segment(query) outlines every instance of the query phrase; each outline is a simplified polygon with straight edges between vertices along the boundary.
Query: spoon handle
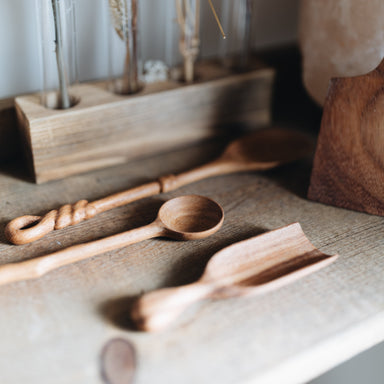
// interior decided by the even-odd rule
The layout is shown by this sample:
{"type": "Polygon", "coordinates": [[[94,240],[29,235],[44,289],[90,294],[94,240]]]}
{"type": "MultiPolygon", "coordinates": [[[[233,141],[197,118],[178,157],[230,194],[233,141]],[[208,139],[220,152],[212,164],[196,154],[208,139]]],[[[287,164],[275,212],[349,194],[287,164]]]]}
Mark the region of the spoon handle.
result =
{"type": "Polygon", "coordinates": [[[219,158],[201,166],[195,168],[179,174],[175,175],[169,175],[159,178],[160,183],[162,192],[168,192],[200,180],[216,176],[237,172],[243,170],[243,164],[233,161],[227,160],[223,157],[219,157],[219,158]]]}
{"type": "Polygon", "coordinates": [[[156,291],[145,294],[138,299],[133,305],[131,313],[132,318],[135,322],[138,329],[145,331],[159,331],[165,328],[172,322],[191,304],[210,295],[215,288],[213,285],[196,282],[191,284],[179,287],[161,289],[156,291]]]}
{"type": "Polygon", "coordinates": [[[61,229],[91,218],[100,213],[116,207],[122,206],[131,202],[147,197],[155,195],[161,192],[161,187],[159,182],[155,181],[124,191],[90,203],[85,200],[81,200],[72,205],[68,204],[63,206],[59,209],[50,211],[44,217],[26,215],[14,219],[8,223],[5,229],[6,238],[12,243],[17,245],[26,244],[37,240],[54,230],[61,229]]]}
{"type": "Polygon", "coordinates": [[[13,282],[38,278],[51,271],[60,267],[104,253],[116,249],[154,237],[165,235],[165,231],[156,219],[154,222],[148,225],[98,240],[69,247],[51,254],[29,260],[16,263],[7,264],[0,266],[0,285],[4,285],[13,282]]]}

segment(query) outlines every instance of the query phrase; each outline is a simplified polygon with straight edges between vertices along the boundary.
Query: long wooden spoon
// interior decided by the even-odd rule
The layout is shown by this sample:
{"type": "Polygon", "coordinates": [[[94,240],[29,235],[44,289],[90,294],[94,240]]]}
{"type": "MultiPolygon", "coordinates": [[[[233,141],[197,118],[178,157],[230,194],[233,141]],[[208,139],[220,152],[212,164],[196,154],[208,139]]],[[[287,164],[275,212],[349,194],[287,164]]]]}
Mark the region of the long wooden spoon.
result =
{"type": "Polygon", "coordinates": [[[61,229],[93,217],[97,214],[129,203],[146,197],[173,190],[193,182],[213,176],[252,170],[267,170],[285,163],[291,162],[306,156],[312,149],[312,144],[308,137],[298,132],[284,130],[282,129],[275,128],[257,131],[232,142],[219,158],[207,164],[177,175],[170,175],[162,177],[157,180],[135,188],[124,191],[90,203],[83,199],[72,205],[65,205],[58,210],[52,210],[43,217],[39,216],[22,216],[11,221],[5,228],[5,233],[8,240],[15,244],[25,244],[41,238],[55,229],[61,229]]]}
{"type": "Polygon", "coordinates": [[[180,287],[163,289],[146,294],[141,297],[133,304],[132,317],[139,329],[147,331],[158,331],[166,327],[193,302],[206,298],[223,298],[244,296],[260,294],[276,289],[320,269],[333,262],[338,257],[323,254],[310,243],[303,232],[299,223],[295,223],[230,246],[216,253],[207,265],[204,274],[197,282],[180,287]]]}
{"type": "Polygon", "coordinates": [[[204,238],[218,231],[224,221],[224,212],[219,204],[208,198],[196,195],[188,195],[172,199],[163,204],[155,221],[146,226],[94,241],[70,247],[51,254],[26,261],[0,266],[0,285],[17,281],[37,278],[59,267],[85,259],[144,240],[156,237],[167,237],[179,240],[191,240],[204,238]]]}

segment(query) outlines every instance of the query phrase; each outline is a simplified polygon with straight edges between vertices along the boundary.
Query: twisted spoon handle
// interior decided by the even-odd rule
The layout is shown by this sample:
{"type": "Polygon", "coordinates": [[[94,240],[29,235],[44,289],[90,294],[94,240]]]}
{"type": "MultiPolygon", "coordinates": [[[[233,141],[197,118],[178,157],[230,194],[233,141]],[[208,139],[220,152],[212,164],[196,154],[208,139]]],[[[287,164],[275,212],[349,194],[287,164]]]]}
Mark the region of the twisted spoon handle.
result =
{"type": "Polygon", "coordinates": [[[157,180],[104,198],[90,203],[85,200],[81,200],[72,205],[65,205],[59,209],[50,211],[44,216],[21,216],[9,222],[5,229],[6,238],[12,243],[17,245],[26,244],[37,240],[54,230],[61,229],[76,224],[93,217],[97,214],[138,200],[164,192],[168,192],[196,181],[210,177],[238,171],[245,170],[244,165],[227,161],[224,159],[220,158],[211,162],[186,172],[176,175],[170,175],[162,177],[157,180]]]}
{"type": "Polygon", "coordinates": [[[75,262],[82,260],[113,250],[151,238],[163,235],[165,234],[164,229],[157,220],[146,226],[138,228],[98,240],[73,246],[48,255],[43,256],[33,259],[17,263],[7,264],[0,266],[0,285],[4,285],[13,282],[37,278],[42,276],[50,271],[75,262]]]}
{"type": "Polygon", "coordinates": [[[6,237],[11,243],[19,245],[29,243],[39,239],[54,230],[61,229],[76,224],[93,217],[97,214],[129,203],[149,196],[155,195],[161,192],[161,188],[159,182],[155,181],[123,192],[118,193],[90,203],[85,200],[81,200],[72,205],[65,205],[59,209],[50,211],[44,216],[22,216],[15,219],[8,223],[5,229],[5,233],[6,237]]]}

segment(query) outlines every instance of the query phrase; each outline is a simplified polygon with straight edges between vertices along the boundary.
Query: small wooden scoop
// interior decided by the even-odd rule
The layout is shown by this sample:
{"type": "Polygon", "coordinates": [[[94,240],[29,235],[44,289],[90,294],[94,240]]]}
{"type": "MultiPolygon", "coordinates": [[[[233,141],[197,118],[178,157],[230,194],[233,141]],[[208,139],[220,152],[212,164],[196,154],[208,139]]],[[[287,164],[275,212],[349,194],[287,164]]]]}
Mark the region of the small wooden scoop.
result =
{"type": "Polygon", "coordinates": [[[167,237],[179,240],[192,240],[205,238],[218,231],[222,225],[224,218],[223,210],[219,204],[208,198],[196,195],[188,195],[168,200],[160,209],[156,220],[148,225],[99,240],[78,245],[44,256],[26,261],[0,266],[0,285],[17,281],[37,278],[54,269],[116,249],[154,237],[167,237]]]}
{"type": "Polygon", "coordinates": [[[209,163],[178,175],[170,175],[162,177],[158,180],[90,203],[84,199],[72,205],[65,205],[58,210],[52,210],[43,217],[37,216],[22,216],[11,221],[5,228],[5,235],[10,242],[16,244],[25,244],[39,239],[55,229],[61,229],[91,218],[97,214],[129,203],[153,195],[174,190],[180,187],[208,177],[238,172],[254,170],[265,170],[273,168],[282,164],[294,161],[306,156],[312,151],[312,144],[308,137],[297,132],[274,128],[259,131],[236,140],[230,144],[219,158],[209,163]]]}
{"type": "Polygon", "coordinates": [[[166,327],[193,302],[206,298],[225,298],[261,294],[279,288],[328,265],[336,259],[337,255],[331,256],[323,254],[310,243],[303,232],[299,223],[295,223],[284,227],[235,244],[225,248],[214,255],[207,265],[204,274],[197,282],[180,287],[163,289],[146,294],[139,298],[134,304],[132,310],[132,317],[139,329],[146,331],[157,331],[166,327]]]}

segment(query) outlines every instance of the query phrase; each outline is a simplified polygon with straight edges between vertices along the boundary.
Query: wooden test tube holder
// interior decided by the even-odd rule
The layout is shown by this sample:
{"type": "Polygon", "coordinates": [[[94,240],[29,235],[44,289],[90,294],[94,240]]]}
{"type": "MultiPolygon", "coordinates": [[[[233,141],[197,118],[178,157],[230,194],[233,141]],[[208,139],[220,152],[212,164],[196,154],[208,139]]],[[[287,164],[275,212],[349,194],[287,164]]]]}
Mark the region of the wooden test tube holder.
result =
{"type": "Polygon", "coordinates": [[[40,183],[100,168],[123,163],[129,160],[154,154],[177,148],[208,138],[223,134],[222,125],[235,122],[252,124],[252,126],[265,125],[270,122],[271,98],[274,70],[258,63],[249,71],[242,73],[233,73],[212,61],[197,64],[196,72],[198,77],[195,83],[188,85],[179,81],[169,81],[149,84],[138,94],[127,96],[116,95],[108,91],[106,82],[79,84],[73,88],[72,93],[80,101],[73,107],[66,110],[55,110],[42,107],[38,93],[17,97],[15,103],[19,126],[36,183],[40,183]]]}

